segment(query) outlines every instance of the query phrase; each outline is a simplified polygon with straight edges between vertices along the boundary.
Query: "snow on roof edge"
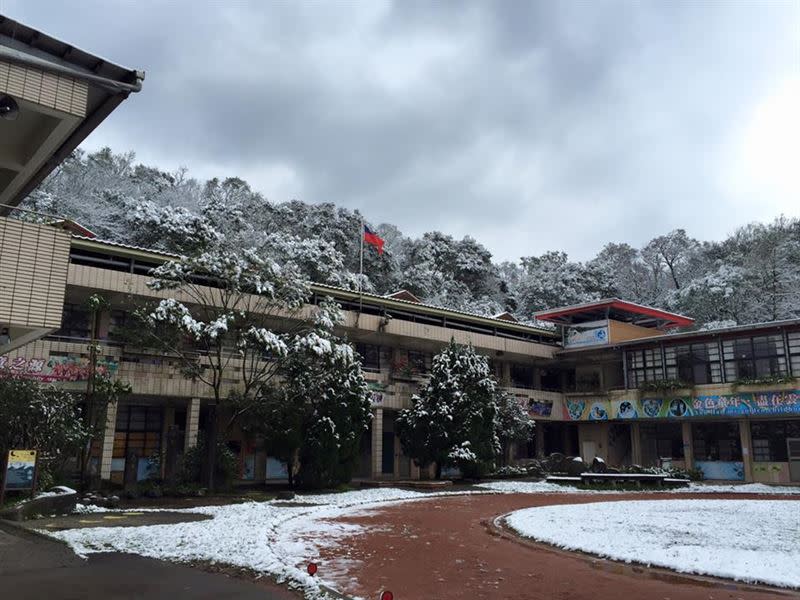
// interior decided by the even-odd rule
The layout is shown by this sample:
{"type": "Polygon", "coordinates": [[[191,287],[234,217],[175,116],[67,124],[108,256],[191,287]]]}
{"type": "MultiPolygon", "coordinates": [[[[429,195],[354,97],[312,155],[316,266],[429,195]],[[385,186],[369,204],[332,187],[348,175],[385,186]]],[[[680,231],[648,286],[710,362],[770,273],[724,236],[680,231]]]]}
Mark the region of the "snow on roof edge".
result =
{"type": "MultiPolygon", "coordinates": [[[[451,308],[439,306],[423,302],[413,302],[369,292],[361,292],[364,296],[378,300],[398,302],[414,307],[424,307],[448,312],[456,314],[498,322],[506,326],[512,325],[553,336],[554,331],[541,327],[529,325],[523,322],[514,322],[451,308]]],[[[180,255],[143,247],[78,235],[73,233],[73,238],[101,245],[107,245],[123,249],[145,252],[160,255],[172,259],[179,259],[180,255]]],[[[322,283],[312,282],[312,287],[325,288],[351,293],[357,293],[356,291],[346,288],[322,283]]]]}

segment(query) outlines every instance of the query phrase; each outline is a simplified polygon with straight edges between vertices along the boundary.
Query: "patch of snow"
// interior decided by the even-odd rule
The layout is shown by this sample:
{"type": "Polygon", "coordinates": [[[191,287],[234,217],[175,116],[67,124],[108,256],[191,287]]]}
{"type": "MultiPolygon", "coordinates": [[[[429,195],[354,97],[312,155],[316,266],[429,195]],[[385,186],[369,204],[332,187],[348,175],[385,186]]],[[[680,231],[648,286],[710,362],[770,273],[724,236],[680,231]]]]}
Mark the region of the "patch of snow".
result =
{"type": "Polygon", "coordinates": [[[94,513],[107,512],[111,511],[111,509],[95,505],[78,503],[73,510],[73,513],[80,514],[89,514],[94,513]]]}
{"type": "MultiPolygon", "coordinates": [[[[759,483],[745,484],[707,484],[692,482],[688,487],[670,488],[647,488],[643,491],[650,493],[679,494],[694,493],[720,493],[743,494],[776,495],[800,495],[800,487],[786,486],[773,486],[759,483]]],[[[484,489],[504,493],[569,493],[592,494],[617,494],[622,493],[629,494],[638,492],[618,490],[596,489],[581,489],[568,485],[555,484],[542,481],[489,481],[475,486],[484,489]]],[[[558,478],[558,480],[568,480],[571,478],[558,478]]],[[[549,479],[557,479],[553,477],[549,479]]]]}
{"type": "MultiPolygon", "coordinates": [[[[306,597],[315,600],[327,598],[320,585],[333,586],[332,579],[342,572],[342,564],[326,564],[318,559],[320,550],[335,544],[341,537],[359,531],[358,527],[331,521],[336,518],[363,509],[450,495],[464,495],[462,491],[423,492],[388,488],[378,488],[341,493],[297,496],[293,501],[252,502],[233,505],[184,509],[167,509],[173,512],[189,512],[211,515],[213,520],[173,524],[118,528],[114,527],[85,528],[45,533],[67,542],[78,555],[85,556],[92,553],[114,551],[134,553],[153,558],[188,562],[205,561],[242,567],[270,575],[294,588],[302,590],[306,597]],[[305,569],[309,561],[318,562],[320,570],[315,577],[309,576],[305,569]]],[[[79,510],[89,512],[105,512],[109,509],[79,505],[79,510]]],[[[493,493],[487,490],[470,493],[477,494],[493,493]]]]}
{"type": "Polygon", "coordinates": [[[571,550],[578,550],[617,560],[666,567],[679,572],[709,575],[753,583],[757,582],[784,587],[800,587],[800,536],[790,533],[800,531],[800,505],[794,500],[680,500],[668,499],[535,507],[516,511],[505,517],[506,523],[521,535],[571,550]]]}

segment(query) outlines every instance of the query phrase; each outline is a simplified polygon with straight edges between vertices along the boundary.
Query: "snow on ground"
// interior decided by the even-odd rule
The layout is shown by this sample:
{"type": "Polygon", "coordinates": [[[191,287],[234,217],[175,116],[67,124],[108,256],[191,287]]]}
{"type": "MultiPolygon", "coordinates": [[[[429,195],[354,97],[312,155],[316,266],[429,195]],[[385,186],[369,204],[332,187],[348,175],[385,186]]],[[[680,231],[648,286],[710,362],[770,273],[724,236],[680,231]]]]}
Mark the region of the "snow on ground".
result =
{"type": "MultiPolygon", "coordinates": [[[[336,521],[338,516],[355,516],[363,510],[404,502],[451,495],[505,493],[615,493],[602,490],[588,491],[544,482],[498,481],[480,484],[473,492],[455,491],[422,492],[390,488],[375,488],[335,494],[300,495],[291,501],[256,502],[222,506],[211,506],[163,510],[211,515],[212,520],[163,525],[119,528],[115,527],[86,528],[47,533],[68,542],[79,555],[108,551],[129,552],[155,558],[178,561],[222,563],[270,575],[304,591],[308,599],[325,598],[321,583],[331,585],[343,572],[348,560],[346,548],[334,563],[323,564],[318,560],[321,550],[335,545],[344,537],[360,531],[359,526],[336,521]],[[319,562],[320,570],[315,578],[308,576],[304,569],[309,561],[319,562]]],[[[711,486],[694,484],[691,488],[663,492],[695,492],[800,493],[798,488],[774,488],[762,485],[711,486]]],[[[112,512],[121,510],[79,505],[76,512],[112,512]]],[[[157,511],[161,509],[146,508],[135,512],[157,511]]]]}
{"type": "MultiPolygon", "coordinates": [[[[646,488],[642,491],[670,494],[701,493],[730,493],[772,495],[800,495],[800,487],[784,486],[774,486],[756,483],[750,484],[704,484],[692,482],[688,487],[668,488],[663,489],[655,488],[646,488]]],[[[580,489],[575,486],[550,483],[543,481],[530,481],[506,480],[504,481],[494,481],[478,484],[476,487],[497,492],[508,493],[550,493],[573,494],[624,494],[636,493],[629,490],[587,489],[580,489]]]]}
{"type": "MultiPolygon", "coordinates": [[[[85,528],[46,533],[69,543],[75,552],[82,556],[92,553],[113,551],[128,552],[154,558],[189,562],[202,561],[227,564],[271,575],[277,579],[303,591],[307,598],[318,599],[327,597],[319,584],[329,582],[341,573],[344,564],[323,564],[318,559],[321,548],[335,545],[339,539],[360,529],[356,526],[332,521],[343,515],[354,516],[365,508],[463,493],[450,491],[429,493],[389,488],[377,488],[344,493],[298,496],[294,502],[254,502],[222,506],[169,510],[173,512],[187,512],[211,515],[212,520],[164,525],[119,528],[111,527],[85,528]],[[304,569],[310,561],[319,562],[319,571],[316,577],[309,576],[304,569]]],[[[472,493],[486,494],[492,491],[479,491],[472,493]]]]}
{"type": "Polygon", "coordinates": [[[505,517],[506,523],[521,535],[571,550],[578,550],[613,559],[666,567],[680,572],[710,575],[750,582],[757,582],[786,587],[800,587],[800,535],[800,512],[797,501],[777,500],[682,500],[666,499],[534,507],[513,512],[505,517]]]}

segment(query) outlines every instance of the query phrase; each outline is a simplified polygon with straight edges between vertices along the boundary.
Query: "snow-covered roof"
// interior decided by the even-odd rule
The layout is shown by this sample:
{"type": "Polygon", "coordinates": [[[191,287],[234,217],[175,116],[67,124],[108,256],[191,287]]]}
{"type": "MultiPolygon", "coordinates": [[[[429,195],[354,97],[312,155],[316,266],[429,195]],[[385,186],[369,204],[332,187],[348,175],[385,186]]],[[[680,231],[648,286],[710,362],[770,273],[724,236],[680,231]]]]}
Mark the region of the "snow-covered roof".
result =
{"type": "MultiPolygon", "coordinates": [[[[488,326],[497,327],[498,325],[504,328],[551,336],[555,336],[555,332],[548,329],[465,311],[439,306],[418,301],[410,301],[402,298],[386,296],[367,292],[362,292],[361,296],[372,303],[386,305],[397,304],[403,307],[416,312],[436,313],[445,316],[449,314],[468,318],[475,321],[482,321],[488,326]]],[[[181,258],[177,254],[110,241],[96,239],[85,236],[73,234],[73,241],[77,241],[79,245],[89,249],[113,248],[121,250],[123,254],[129,254],[136,253],[152,260],[176,260],[181,258]]],[[[313,283],[312,290],[316,293],[331,293],[335,296],[358,299],[359,292],[346,288],[327,284],[313,283]]]]}
{"type": "Polygon", "coordinates": [[[420,303],[421,301],[418,297],[406,289],[402,289],[392,293],[384,295],[386,298],[390,298],[410,301],[411,302],[420,303]]]}
{"type": "Polygon", "coordinates": [[[48,223],[49,225],[70,231],[72,233],[87,239],[96,239],[96,234],[87,228],[76,222],[70,219],[59,219],[48,223]]]}
{"type": "Polygon", "coordinates": [[[589,302],[539,311],[534,313],[535,318],[544,321],[565,325],[596,320],[602,318],[608,318],[633,323],[640,326],[662,329],[676,327],[685,327],[694,323],[694,319],[660,309],[616,298],[608,298],[589,302]]]}
{"type": "Polygon", "coordinates": [[[493,316],[494,319],[503,320],[513,322],[519,322],[517,318],[508,311],[504,311],[493,316]]]}
{"type": "MultiPolygon", "coordinates": [[[[523,323],[516,323],[503,319],[436,305],[422,302],[414,302],[397,298],[392,298],[372,293],[362,292],[363,297],[372,300],[382,301],[382,303],[399,303],[410,308],[425,309],[430,312],[446,313],[468,317],[472,319],[485,321],[493,326],[501,326],[508,329],[522,330],[554,336],[555,332],[548,329],[527,325],[523,323]]],[[[344,293],[353,298],[359,298],[359,292],[341,287],[327,284],[313,283],[312,288],[323,290],[334,290],[339,293],[344,293]]]]}
{"type": "Polygon", "coordinates": [[[155,249],[138,246],[111,241],[99,239],[73,233],[72,237],[73,239],[92,243],[89,245],[106,246],[110,246],[124,250],[130,251],[134,251],[172,260],[180,259],[180,255],[155,249]]]}

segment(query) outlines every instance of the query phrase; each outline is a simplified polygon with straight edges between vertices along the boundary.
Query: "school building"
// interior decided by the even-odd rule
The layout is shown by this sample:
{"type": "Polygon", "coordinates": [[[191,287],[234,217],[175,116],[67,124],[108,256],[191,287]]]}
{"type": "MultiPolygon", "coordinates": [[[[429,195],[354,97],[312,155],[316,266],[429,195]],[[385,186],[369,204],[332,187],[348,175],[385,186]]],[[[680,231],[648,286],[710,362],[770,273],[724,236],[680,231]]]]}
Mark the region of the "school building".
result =
{"type": "MultiPolygon", "coordinates": [[[[488,357],[502,386],[528,408],[537,423],[535,439],[528,446],[515,448],[514,458],[542,457],[556,451],[590,460],[599,456],[611,465],[678,466],[701,469],[707,479],[800,483],[800,319],[708,331],[681,331],[693,325],[690,318],[616,299],[544,311],[535,316],[552,327],[531,327],[506,314],[487,317],[426,305],[406,291],[380,297],[317,284],[303,314],[307,316],[322,297],[333,296],[343,307],[346,320],[341,332],[357,346],[370,387],[373,417],[370,430],[364,437],[358,477],[396,479],[419,478],[420,472],[403,453],[394,428],[398,411],[410,405],[412,395],[427,376],[433,355],[452,339],[470,344],[488,357]]],[[[4,217],[130,94],[140,90],[143,73],[119,67],[0,15],[0,331],[0,369],[81,392],[88,377],[90,325],[85,303],[89,295],[103,294],[110,306],[99,315],[100,365],[109,375],[131,383],[133,393],[110,409],[96,464],[102,479],[121,482],[126,470],[143,479],[154,474],[150,457],[195,446],[213,400],[207,387],[184,377],[172,357],[128,345],[118,335],[133,307],[168,295],[147,288],[149,270],[174,257],[156,251],[97,240],[75,223],[51,218],[49,223],[32,223],[4,217]]],[[[239,432],[228,442],[239,457],[239,481],[260,482],[285,478],[285,467],[265,454],[258,441],[239,432]]],[[[233,371],[224,383],[234,389],[239,380],[233,371]]]]}
{"type": "MultiPolygon", "coordinates": [[[[531,445],[517,448],[513,458],[520,459],[560,452],[590,461],[597,455],[611,465],[678,466],[701,469],[705,478],[779,483],[800,482],[800,391],[793,376],[800,371],[800,320],[750,325],[721,330],[679,332],[693,322],[686,317],[616,299],[542,312],[536,318],[557,325],[553,330],[517,323],[508,313],[490,318],[423,304],[405,290],[382,297],[316,284],[305,314],[324,296],[333,296],[344,308],[345,322],[341,332],[357,347],[370,385],[374,417],[369,434],[364,436],[359,478],[419,478],[419,471],[402,451],[394,426],[399,409],[410,406],[411,396],[425,380],[434,354],[451,340],[470,344],[489,358],[499,382],[530,410],[538,425],[531,445]]],[[[88,375],[89,314],[84,304],[89,296],[100,292],[110,303],[99,319],[101,368],[132,385],[133,393],[111,409],[98,465],[102,478],[121,482],[128,458],[135,455],[140,478],[149,476],[150,458],[176,442],[182,450],[195,444],[212,397],[207,387],[182,376],[176,359],[125,345],[116,335],[133,306],[168,295],[147,288],[148,270],[174,257],[159,252],[96,240],[69,226],[26,223],[3,217],[0,221],[0,324],[16,333],[0,352],[0,368],[81,391],[88,375]]],[[[241,482],[285,478],[284,466],[264,454],[257,441],[238,432],[229,443],[239,457],[241,482]]],[[[229,388],[236,387],[236,374],[230,373],[229,388]]]]}

